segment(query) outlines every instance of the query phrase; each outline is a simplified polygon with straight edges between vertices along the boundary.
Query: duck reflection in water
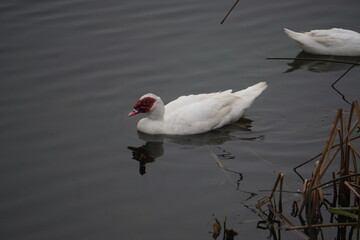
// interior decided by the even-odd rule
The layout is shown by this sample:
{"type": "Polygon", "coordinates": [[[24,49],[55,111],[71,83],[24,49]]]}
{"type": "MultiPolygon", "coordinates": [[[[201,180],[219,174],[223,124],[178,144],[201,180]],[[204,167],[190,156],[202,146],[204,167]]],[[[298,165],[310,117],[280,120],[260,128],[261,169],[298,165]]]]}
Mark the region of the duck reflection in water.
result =
{"type": "Polygon", "coordinates": [[[340,71],[345,71],[352,66],[351,64],[335,62],[327,62],[325,60],[355,63],[359,60],[359,57],[336,56],[332,56],[318,55],[309,54],[303,51],[302,51],[295,57],[296,59],[291,62],[291,63],[286,64],[291,67],[284,72],[287,73],[292,72],[300,69],[316,73],[322,73],[340,71]],[[320,61],[324,59],[325,61],[320,61]]]}
{"type": "Polygon", "coordinates": [[[156,157],[159,157],[163,155],[164,151],[163,146],[163,142],[146,142],[146,144],[142,146],[138,147],[133,147],[129,146],[128,149],[132,151],[132,159],[139,161],[140,164],[139,171],[140,174],[143,175],[146,173],[146,164],[149,163],[155,162],[156,157]]]}
{"type": "Polygon", "coordinates": [[[239,121],[225,127],[201,134],[180,136],[178,135],[151,135],[140,132],[138,132],[139,138],[146,141],[146,143],[139,147],[128,146],[128,149],[132,151],[132,159],[139,161],[139,173],[143,176],[146,172],[146,164],[155,162],[156,158],[163,156],[165,151],[163,145],[165,139],[169,140],[170,142],[182,145],[202,146],[207,145],[221,145],[228,141],[245,140],[251,141],[257,139],[263,139],[264,135],[256,136],[252,134],[247,135],[247,137],[239,137],[232,134],[236,132],[243,131],[252,132],[250,131],[252,120],[244,118],[241,118],[239,121]]]}

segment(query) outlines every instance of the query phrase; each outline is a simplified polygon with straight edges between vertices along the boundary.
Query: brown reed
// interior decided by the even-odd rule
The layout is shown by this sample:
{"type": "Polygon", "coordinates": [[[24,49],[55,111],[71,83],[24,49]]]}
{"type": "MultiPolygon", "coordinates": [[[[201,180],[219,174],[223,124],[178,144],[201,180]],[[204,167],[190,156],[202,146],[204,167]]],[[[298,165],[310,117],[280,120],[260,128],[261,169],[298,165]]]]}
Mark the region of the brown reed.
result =
{"type": "Polygon", "coordinates": [[[338,227],[338,235],[339,239],[346,239],[346,227],[357,227],[357,239],[360,239],[360,174],[358,170],[358,161],[360,154],[355,148],[352,141],[359,139],[359,137],[351,137],[355,130],[360,128],[360,109],[357,101],[353,101],[348,120],[345,119],[343,110],[339,109],[332,124],[329,135],[323,149],[322,153],[310,160],[317,160],[315,164],[310,179],[305,179],[303,185],[302,198],[301,207],[299,209],[297,201],[293,201],[293,217],[298,216],[301,223],[304,223],[300,226],[295,226],[290,220],[286,218],[283,212],[283,191],[282,187],[284,179],[284,174],[280,172],[270,195],[266,196],[259,200],[256,206],[261,212],[261,216],[271,224],[275,219],[281,222],[286,228],[286,230],[294,230],[305,239],[316,239],[319,232],[325,227],[338,227]],[[337,214],[338,223],[323,223],[322,206],[326,203],[323,192],[323,188],[327,187],[330,183],[333,191],[333,197],[332,208],[328,211],[332,214],[337,214]],[[325,183],[321,183],[329,169],[337,159],[339,163],[339,168],[331,172],[332,180],[325,183]],[[262,207],[265,203],[270,213],[266,214],[262,207]],[[277,188],[280,196],[276,201],[275,194],[277,188]],[[355,201],[351,204],[351,197],[354,197],[355,201]],[[303,214],[305,214],[305,222],[303,219],[303,214]],[[298,230],[305,230],[303,232],[298,230]]]}

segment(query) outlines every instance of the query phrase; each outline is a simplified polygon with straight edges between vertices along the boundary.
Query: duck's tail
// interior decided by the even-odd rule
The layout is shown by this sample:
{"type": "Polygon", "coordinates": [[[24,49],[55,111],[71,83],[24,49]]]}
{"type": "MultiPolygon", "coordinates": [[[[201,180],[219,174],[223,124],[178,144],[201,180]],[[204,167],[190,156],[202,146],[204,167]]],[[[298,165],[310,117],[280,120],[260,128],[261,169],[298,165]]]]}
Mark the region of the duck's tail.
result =
{"type": "Polygon", "coordinates": [[[301,38],[304,34],[302,33],[296,32],[286,28],[284,28],[284,32],[291,38],[295,40],[297,40],[301,38]]]}
{"type": "Polygon", "coordinates": [[[244,99],[248,99],[251,102],[263,92],[267,87],[267,83],[265,82],[260,82],[256,84],[245,89],[234,93],[236,95],[244,99]]]}

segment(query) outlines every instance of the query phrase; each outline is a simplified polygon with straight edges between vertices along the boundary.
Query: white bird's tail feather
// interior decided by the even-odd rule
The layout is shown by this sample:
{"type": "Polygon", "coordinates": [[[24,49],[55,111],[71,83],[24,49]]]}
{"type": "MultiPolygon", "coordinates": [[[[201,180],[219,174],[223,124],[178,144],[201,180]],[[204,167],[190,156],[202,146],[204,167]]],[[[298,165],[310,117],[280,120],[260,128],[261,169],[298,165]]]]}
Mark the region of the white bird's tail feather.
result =
{"type": "Polygon", "coordinates": [[[303,37],[305,35],[302,33],[296,32],[286,28],[284,28],[284,32],[291,38],[295,40],[297,40],[303,37]]]}
{"type": "Polygon", "coordinates": [[[267,87],[267,83],[265,82],[260,82],[256,84],[245,89],[234,93],[235,95],[247,100],[250,102],[251,102],[263,92],[267,87]]]}

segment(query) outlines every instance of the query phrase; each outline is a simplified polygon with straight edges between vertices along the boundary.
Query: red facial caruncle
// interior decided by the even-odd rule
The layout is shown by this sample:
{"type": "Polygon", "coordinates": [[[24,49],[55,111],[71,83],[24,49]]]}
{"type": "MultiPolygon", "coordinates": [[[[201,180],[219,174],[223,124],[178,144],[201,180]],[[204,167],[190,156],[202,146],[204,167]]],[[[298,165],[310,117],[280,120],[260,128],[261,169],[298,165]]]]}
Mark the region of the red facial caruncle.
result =
{"type": "Polygon", "coordinates": [[[149,112],[156,100],[153,98],[149,97],[145,97],[136,102],[136,103],[133,107],[133,111],[129,113],[128,117],[136,115],[140,113],[144,113],[149,112]]]}

